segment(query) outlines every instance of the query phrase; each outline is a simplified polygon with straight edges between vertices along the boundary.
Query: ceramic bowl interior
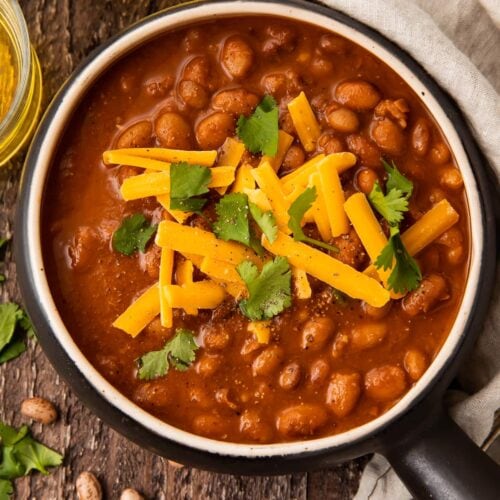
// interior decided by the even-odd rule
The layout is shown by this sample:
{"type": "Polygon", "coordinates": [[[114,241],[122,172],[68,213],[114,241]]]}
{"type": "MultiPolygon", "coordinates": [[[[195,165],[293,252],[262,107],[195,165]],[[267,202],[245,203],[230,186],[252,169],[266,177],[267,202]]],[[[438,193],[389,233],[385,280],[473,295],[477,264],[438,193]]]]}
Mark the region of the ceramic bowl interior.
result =
{"type": "Polygon", "coordinates": [[[292,455],[338,447],[364,439],[391,422],[422,398],[427,387],[435,381],[443,371],[447,360],[454,357],[461,343],[469,316],[473,306],[480,275],[484,224],[477,185],[466,153],[455,128],[430,90],[409,67],[388,48],[360,31],[335,19],[298,4],[251,1],[238,1],[189,5],[179,9],[158,14],[134,26],[100,50],[78,70],[61,92],[55,102],[56,108],[51,110],[51,118],[37,147],[38,155],[30,184],[27,205],[27,240],[29,265],[33,274],[31,278],[38,295],[39,302],[53,335],[79,370],[93,387],[113,406],[160,437],[200,450],[235,457],[266,457],[292,455]],[[197,22],[241,15],[262,15],[262,12],[315,25],[339,34],[364,47],[395,70],[421,98],[443,131],[462,173],[470,214],[469,225],[474,228],[467,285],[459,312],[447,339],[428,370],[410,391],[391,409],[374,420],[341,434],[307,441],[262,445],[238,444],[218,441],[198,436],[176,428],[156,418],[140,408],[112,387],[86,359],[73,341],[58,312],[50,291],[44,269],[41,246],[41,208],[46,180],[60,137],[82,97],[102,73],[125,54],[161,34],[197,22]]]}

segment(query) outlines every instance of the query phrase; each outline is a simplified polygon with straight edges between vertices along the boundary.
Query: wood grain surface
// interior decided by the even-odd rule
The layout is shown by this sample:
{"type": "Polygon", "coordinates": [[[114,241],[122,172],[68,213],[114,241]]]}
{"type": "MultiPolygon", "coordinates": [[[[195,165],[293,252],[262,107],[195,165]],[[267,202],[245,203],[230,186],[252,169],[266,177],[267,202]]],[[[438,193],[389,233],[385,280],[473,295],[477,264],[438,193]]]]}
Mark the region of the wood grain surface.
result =
{"type": "MultiPolygon", "coordinates": [[[[360,459],[323,472],[275,477],[262,477],[256,478],[221,475],[186,468],[178,469],[169,465],[167,461],[152,454],[131,443],[105,425],[81,404],[48,362],[39,346],[31,340],[28,352],[0,368],[0,420],[15,425],[25,423],[18,409],[25,398],[35,395],[52,400],[60,410],[60,418],[56,423],[42,428],[38,423],[32,426],[34,435],[47,444],[65,454],[64,466],[54,470],[50,476],[35,475],[15,481],[16,498],[53,500],[76,498],[74,484],[79,473],[86,470],[94,472],[101,481],[107,498],[117,499],[124,488],[133,487],[140,491],[149,499],[301,499],[349,499],[357,489],[360,473],[367,459],[360,459]]],[[[44,78],[45,106],[77,64],[95,47],[133,22],[151,13],[179,2],[175,1],[130,0],[20,0],[28,24],[31,38],[39,56],[44,78]]],[[[14,232],[13,220],[18,183],[23,160],[22,155],[13,161],[8,169],[3,169],[0,175],[0,236],[10,235],[14,232]]],[[[5,272],[7,280],[2,286],[2,300],[21,302],[16,281],[16,271],[9,247],[5,259],[5,272]]]]}

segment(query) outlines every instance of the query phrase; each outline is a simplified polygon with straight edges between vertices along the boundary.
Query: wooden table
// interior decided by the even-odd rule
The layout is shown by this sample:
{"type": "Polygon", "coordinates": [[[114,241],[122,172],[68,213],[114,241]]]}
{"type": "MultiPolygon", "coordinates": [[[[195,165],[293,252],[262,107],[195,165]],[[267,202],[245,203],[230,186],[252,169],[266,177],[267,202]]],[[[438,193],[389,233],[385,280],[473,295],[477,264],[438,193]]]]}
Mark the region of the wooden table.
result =
{"type": "MultiPolygon", "coordinates": [[[[37,474],[16,481],[16,498],[56,500],[75,497],[74,483],[80,471],[91,470],[101,480],[108,498],[118,498],[121,490],[132,486],[151,499],[321,499],[348,499],[356,491],[360,474],[366,459],[360,459],[323,472],[275,477],[261,477],[257,478],[220,475],[186,468],[176,469],[160,458],[131,443],[105,425],[85,408],[52,368],[39,346],[32,342],[28,351],[16,360],[0,367],[0,420],[15,425],[25,423],[18,410],[24,398],[36,395],[53,401],[60,410],[60,419],[54,424],[47,426],[33,425],[33,433],[48,445],[64,453],[64,466],[54,470],[48,477],[37,474]]],[[[101,0],[21,0],[21,5],[28,23],[32,41],[38,53],[43,70],[46,105],[79,61],[95,47],[133,22],[151,13],[179,2],[175,0],[117,0],[113,2],[101,0]]],[[[2,170],[0,180],[0,235],[12,234],[14,207],[23,156],[13,161],[12,168],[2,170]]],[[[9,247],[5,261],[7,280],[2,287],[2,301],[21,301],[16,281],[16,271],[9,247]]]]}

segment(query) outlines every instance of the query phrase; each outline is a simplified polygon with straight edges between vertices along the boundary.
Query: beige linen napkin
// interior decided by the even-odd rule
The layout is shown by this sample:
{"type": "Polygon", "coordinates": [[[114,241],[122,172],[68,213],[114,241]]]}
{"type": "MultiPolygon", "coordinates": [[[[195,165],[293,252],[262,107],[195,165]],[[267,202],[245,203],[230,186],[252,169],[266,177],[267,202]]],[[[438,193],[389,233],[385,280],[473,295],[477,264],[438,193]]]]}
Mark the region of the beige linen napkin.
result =
{"type": "MultiPolygon", "coordinates": [[[[323,0],[324,3],[361,21],[382,33],[412,55],[456,101],[468,120],[475,136],[497,175],[500,179],[500,98],[498,94],[500,87],[500,0],[323,0]]],[[[482,445],[492,433],[496,413],[500,406],[500,272],[497,272],[496,290],[483,331],[472,354],[461,368],[458,379],[464,391],[451,391],[447,394],[451,415],[476,443],[482,445]]],[[[356,500],[398,500],[412,497],[383,457],[375,455],[364,471],[356,500]]]]}

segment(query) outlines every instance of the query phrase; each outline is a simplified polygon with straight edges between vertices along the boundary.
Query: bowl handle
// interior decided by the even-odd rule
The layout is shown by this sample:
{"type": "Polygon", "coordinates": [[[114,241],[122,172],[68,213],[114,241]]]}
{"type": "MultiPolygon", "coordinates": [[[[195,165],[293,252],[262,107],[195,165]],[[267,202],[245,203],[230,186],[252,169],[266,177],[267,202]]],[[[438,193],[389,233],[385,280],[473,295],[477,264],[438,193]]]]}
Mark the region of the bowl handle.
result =
{"type": "Polygon", "coordinates": [[[420,433],[415,433],[389,449],[384,450],[384,454],[390,462],[395,471],[415,497],[421,499],[438,499],[469,500],[473,499],[496,500],[500,499],[500,467],[470,439],[441,407],[420,433]]]}

